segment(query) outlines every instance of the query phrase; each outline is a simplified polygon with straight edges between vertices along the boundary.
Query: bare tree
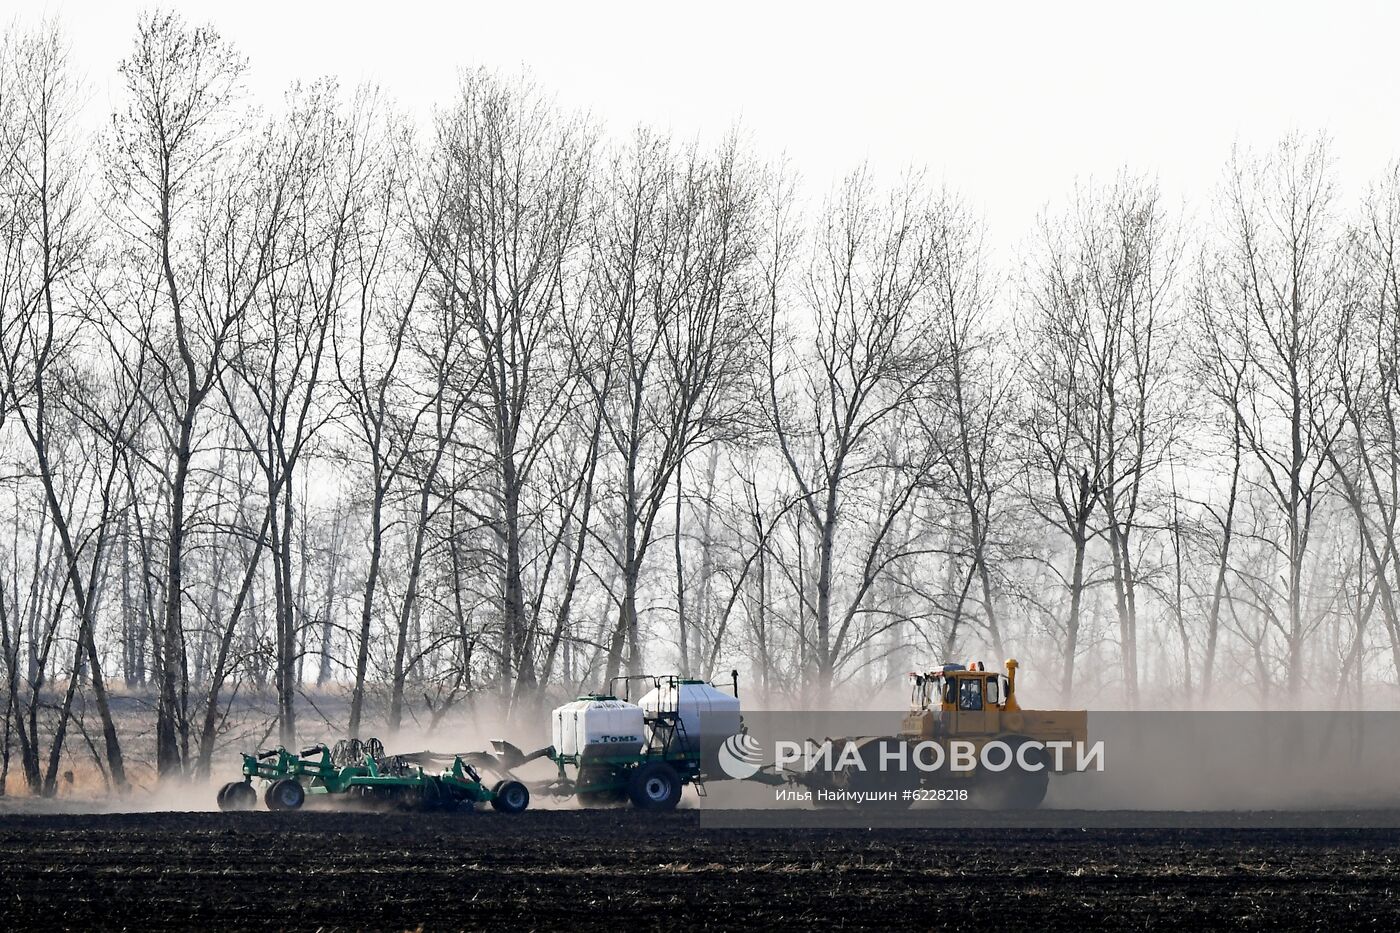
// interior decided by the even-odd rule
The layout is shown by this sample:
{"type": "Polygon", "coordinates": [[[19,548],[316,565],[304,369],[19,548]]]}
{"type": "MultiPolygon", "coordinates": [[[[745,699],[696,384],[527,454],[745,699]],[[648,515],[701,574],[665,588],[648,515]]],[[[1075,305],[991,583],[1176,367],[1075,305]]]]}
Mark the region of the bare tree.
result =
{"type": "Polygon", "coordinates": [[[1013,472],[1011,432],[1014,381],[1012,370],[996,351],[997,329],[990,318],[995,292],[988,273],[981,226],[971,218],[968,208],[945,194],[932,250],[933,264],[932,300],[940,307],[937,319],[944,332],[941,338],[947,354],[946,392],[918,410],[920,423],[936,450],[942,473],[946,478],[948,518],[957,553],[948,556],[966,562],[949,620],[945,656],[951,656],[957,632],[969,602],[966,595],[976,581],[986,642],[998,659],[1006,656],[1003,626],[998,613],[996,575],[997,526],[1002,520],[1013,472]]]}
{"type": "Polygon", "coordinates": [[[693,149],[676,159],[668,140],[641,131],[633,145],[615,158],[605,192],[611,208],[601,212],[594,265],[590,357],[584,371],[604,418],[603,435],[617,471],[617,541],[606,541],[621,578],[617,620],[608,637],[606,675],[610,681],[626,664],[629,674],[641,672],[639,592],[642,570],[676,472],[694,452],[741,435],[750,416],[752,374],[757,371],[756,330],[743,297],[746,271],[754,254],[758,178],[733,135],[711,159],[693,149]]]}
{"type": "Polygon", "coordinates": [[[80,670],[86,666],[101,716],[108,767],[118,790],[126,789],[124,761],[111,711],[96,641],[98,591],[115,509],[114,488],[121,446],[127,443],[136,393],[97,387],[100,370],[86,368],[81,358],[82,274],[93,241],[73,129],[79,92],[67,61],[68,50],[56,29],[50,24],[29,35],[6,38],[3,85],[15,94],[13,120],[6,122],[0,144],[7,153],[5,200],[10,206],[3,295],[7,344],[0,349],[5,367],[2,408],[16,415],[33,451],[35,470],[59,542],[77,618],[76,653],[57,725],[43,791],[52,795],[80,670]],[[65,469],[55,458],[51,435],[68,429],[88,441],[93,471],[65,469]]]}
{"type": "Polygon", "coordinates": [[[135,264],[131,274],[161,296],[137,331],[150,349],[160,377],[158,397],[152,399],[170,459],[168,533],[165,566],[159,702],[156,729],[158,771],[164,776],[183,769],[188,725],[182,700],[186,675],[183,618],[187,488],[200,429],[200,416],[227,362],[226,345],[271,265],[270,245],[264,236],[247,237],[245,210],[247,171],[232,151],[240,126],[235,110],[246,62],[210,27],[188,27],[174,14],[155,14],[140,21],[131,55],[119,66],[127,98],[124,111],[114,120],[108,173],[114,199],[112,217],[130,243],[135,264]]]}
{"type": "Polygon", "coordinates": [[[327,352],[336,320],[354,286],[353,264],[359,243],[354,232],[366,210],[376,203],[382,129],[367,91],[356,95],[348,108],[338,103],[333,83],[321,83],[294,100],[291,112],[274,135],[267,160],[268,202],[286,201],[290,206],[280,235],[272,240],[273,258],[252,303],[234,331],[234,361],[226,373],[239,379],[242,396],[249,400],[253,416],[244,418],[235,404],[229,410],[264,474],[268,503],[276,506],[270,525],[276,611],[276,681],[280,738],[289,745],[295,738],[295,698],[299,688],[298,661],[304,619],[297,617],[303,581],[293,582],[294,480],[308,449],[331,414],[327,352]]]}
{"type": "Polygon", "coordinates": [[[1194,347],[1191,369],[1201,393],[1213,403],[1213,433],[1225,443],[1224,454],[1228,461],[1228,475],[1223,502],[1208,497],[1199,504],[1205,513],[1201,535],[1209,544],[1212,569],[1205,611],[1205,644],[1202,656],[1200,682],[1203,697],[1209,697],[1214,687],[1222,624],[1229,595],[1233,551],[1238,530],[1242,470],[1244,463],[1244,437],[1242,428],[1246,371],[1245,360],[1234,355],[1232,341],[1220,329],[1226,322],[1218,317],[1212,302],[1211,270],[1203,263],[1192,295],[1194,347]]]}
{"type": "MultiPolygon", "coordinates": [[[[1397,410],[1400,406],[1400,165],[1393,165],[1381,182],[1369,192],[1361,217],[1349,235],[1344,302],[1340,316],[1337,389],[1347,428],[1327,452],[1344,498],[1354,518],[1364,562],[1374,581],[1368,603],[1378,601],[1387,630],[1392,663],[1400,673],[1400,610],[1396,598],[1397,576],[1396,534],[1400,508],[1400,438],[1397,434],[1397,410]]],[[[1350,660],[1355,663],[1363,647],[1365,628],[1358,624],[1350,660]]]]}
{"type": "Polygon", "coordinates": [[[1244,387],[1235,416],[1250,467],[1240,478],[1270,502],[1279,527],[1267,542],[1281,564],[1282,591],[1268,572],[1253,577],[1259,586],[1257,606],[1284,645],[1283,677],[1291,696],[1303,685],[1306,638],[1319,619],[1309,611],[1306,571],[1314,518],[1332,472],[1331,453],[1346,423],[1336,383],[1343,295],[1332,180],[1326,141],[1289,137],[1261,157],[1236,152],[1227,173],[1218,216],[1219,240],[1209,259],[1210,288],[1201,296],[1202,312],[1211,316],[1227,359],[1240,361],[1244,387]]]}
{"type": "Polygon", "coordinates": [[[868,639],[892,624],[891,616],[865,601],[879,577],[919,550],[891,537],[899,519],[929,482],[934,458],[912,428],[915,408],[936,394],[946,356],[932,298],[937,212],[917,178],[910,178],[882,199],[864,169],[849,177],[831,198],[820,217],[802,283],[800,307],[813,315],[809,323],[792,315],[790,292],[775,286],[769,292],[767,335],[769,416],[779,450],[796,486],[814,537],[815,578],[809,592],[805,582],[797,584],[796,595],[810,613],[814,630],[801,635],[819,691],[829,691],[840,669],[858,653],[868,639]],[[843,565],[850,575],[841,606],[843,565]],[[784,322],[792,329],[785,342],[784,322]]]}
{"type": "Polygon", "coordinates": [[[368,476],[368,561],[361,598],[348,729],[349,736],[358,736],[364,708],[372,625],[381,582],[388,505],[396,494],[411,454],[417,450],[425,416],[441,399],[441,380],[432,380],[438,388],[426,394],[415,391],[414,376],[421,368],[414,350],[436,344],[439,357],[453,344],[452,336],[426,325],[420,310],[430,265],[411,232],[402,190],[409,182],[412,153],[402,132],[386,130],[366,183],[366,206],[351,228],[351,312],[342,315],[333,333],[336,379],[352,441],[345,455],[349,463],[360,464],[368,476]]]}
{"type": "Polygon", "coordinates": [[[466,370],[456,380],[477,385],[479,400],[468,412],[490,440],[483,453],[494,468],[485,508],[476,510],[479,521],[495,530],[500,550],[501,679],[508,696],[532,695],[538,680],[536,607],[527,606],[525,576],[528,529],[532,520],[527,503],[541,455],[576,403],[575,375],[561,343],[568,317],[576,313],[585,200],[594,141],[592,128],[580,118],[564,116],[527,81],[508,82],[480,71],[464,74],[455,107],[440,120],[428,193],[434,204],[425,214],[421,235],[446,297],[467,323],[459,335],[468,345],[456,364],[466,370]]]}
{"type": "Polygon", "coordinates": [[[1030,448],[1029,496],[1044,519],[1068,538],[1072,550],[1061,691],[1066,698],[1072,689],[1084,594],[1090,582],[1085,562],[1091,542],[1102,535],[1107,541],[1118,628],[1124,696],[1131,706],[1138,702],[1138,532],[1152,475],[1171,446],[1174,410],[1170,394],[1172,293],[1178,251],[1155,188],[1125,174],[1111,188],[1079,190],[1067,218],[1042,220],[1040,254],[1025,283],[1030,305],[1028,335],[1034,344],[1027,356],[1029,410],[1024,427],[1030,448]],[[1093,525],[1094,513],[1102,509],[1102,525],[1093,525]]]}

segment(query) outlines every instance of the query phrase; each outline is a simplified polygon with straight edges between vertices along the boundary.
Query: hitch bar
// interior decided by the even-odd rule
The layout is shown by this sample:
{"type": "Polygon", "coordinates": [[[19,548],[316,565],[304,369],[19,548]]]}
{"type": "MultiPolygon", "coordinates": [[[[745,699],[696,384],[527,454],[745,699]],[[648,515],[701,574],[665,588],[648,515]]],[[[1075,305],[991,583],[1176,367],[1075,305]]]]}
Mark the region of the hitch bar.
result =
{"type": "Polygon", "coordinates": [[[534,751],[527,754],[511,743],[504,740],[492,740],[493,751],[503,767],[508,770],[512,770],[526,763],[542,758],[553,757],[556,749],[551,745],[534,751]]]}

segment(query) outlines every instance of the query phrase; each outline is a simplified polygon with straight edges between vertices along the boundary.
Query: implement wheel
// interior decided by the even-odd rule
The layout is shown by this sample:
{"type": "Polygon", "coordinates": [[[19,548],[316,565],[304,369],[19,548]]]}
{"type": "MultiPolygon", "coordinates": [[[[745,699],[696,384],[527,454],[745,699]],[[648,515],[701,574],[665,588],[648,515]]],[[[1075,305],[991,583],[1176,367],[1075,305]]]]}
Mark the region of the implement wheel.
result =
{"type": "Polygon", "coordinates": [[[271,784],[264,793],[264,800],[269,810],[295,810],[301,807],[305,799],[305,790],[298,782],[292,779],[281,779],[271,784]]]}
{"type": "Polygon", "coordinates": [[[528,789],[522,783],[512,780],[504,780],[495,785],[491,802],[493,808],[503,813],[516,814],[525,810],[528,806],[530,797],[528,789]]]}
{"type": "Polygon", "coordinates": [[[223,811],[245,811],[253,809],[256,803],[257,794],[248,782],[232,782],[223,786],[218,793],[218,801],[219,809],[223,811]]]}
{"type": "Polygon", "coordinates": [[[636,808],[651,811],[667,811],[675,809],[681,797],[682,782],[674,768],[666,762],[654,761],[644,763],[634,770],[628,781],[628,795],[636,808]]]}

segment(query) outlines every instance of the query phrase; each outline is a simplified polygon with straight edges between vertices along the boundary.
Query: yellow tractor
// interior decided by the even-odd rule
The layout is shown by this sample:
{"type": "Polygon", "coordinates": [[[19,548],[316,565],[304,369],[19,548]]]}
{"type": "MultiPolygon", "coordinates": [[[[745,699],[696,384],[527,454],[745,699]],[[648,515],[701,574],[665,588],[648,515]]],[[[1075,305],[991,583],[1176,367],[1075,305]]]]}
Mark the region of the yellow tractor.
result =
{"type": "Polygon", "coordinates": [[[1019,705],[1016,690],[1017,660],[1008,659],[1005,674],[987,670],[982,662],[943,665],[941,669],[911,675],[913,685],[910,710],[903,720],[898,735],[848,738],[843,741],[856,747],[849,766],[836,769],[825,778],[812,773],[805,783],[862,798],[884,795],[887,803],[901,807],[924,799],[988,809],[1034,809],[1044,800],[1050,773],[1064,774],[1084,769],[1087,740],[1087,713],[1083,710],[1026,710],[1019,705]]]}
{"type": "Polygon", "coordinates": [[[910,674],[913,685],[910,713],[903,720],[901,734],[910,738],[964,737],[978,743],[1011,736],[1035,739],[1040,742],[1066,741],[1079,746],[1087,741],[1087,713],[1083,710],[1024,710],[1019,704],[1016,693],[1017,660],[1007,659],[1005,675],[987,671],[983,662],[973,662],[967,665],[947,664],[940,670],[910,674]]]}

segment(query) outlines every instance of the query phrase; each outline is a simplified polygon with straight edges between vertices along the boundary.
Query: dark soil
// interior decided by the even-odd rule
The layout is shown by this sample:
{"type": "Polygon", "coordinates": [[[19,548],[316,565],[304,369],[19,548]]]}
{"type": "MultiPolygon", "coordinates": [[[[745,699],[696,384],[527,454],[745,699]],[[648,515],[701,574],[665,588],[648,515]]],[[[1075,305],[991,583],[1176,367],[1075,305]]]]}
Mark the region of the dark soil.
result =
{"type": "Polygon", "coordinates": [[[484,812],[449,814],[297,812],[0,816],[0,913],[8,927],[337,929],[641,929],[761,926],[786,930],[851,927],[1077,930],[1107,926],[1152,929],[1400,928],[1400,831],[1368,828],[1207,828],[1199,818],[1189,826],[1122,829],[1076,827],[1074,814],[1061,814],[1061,828],[978,827],[976,814],[962,815],[945,829],[718,829],[693,810],[656,817],[631,811],[538,810],[515,816],[484,812]]]}

